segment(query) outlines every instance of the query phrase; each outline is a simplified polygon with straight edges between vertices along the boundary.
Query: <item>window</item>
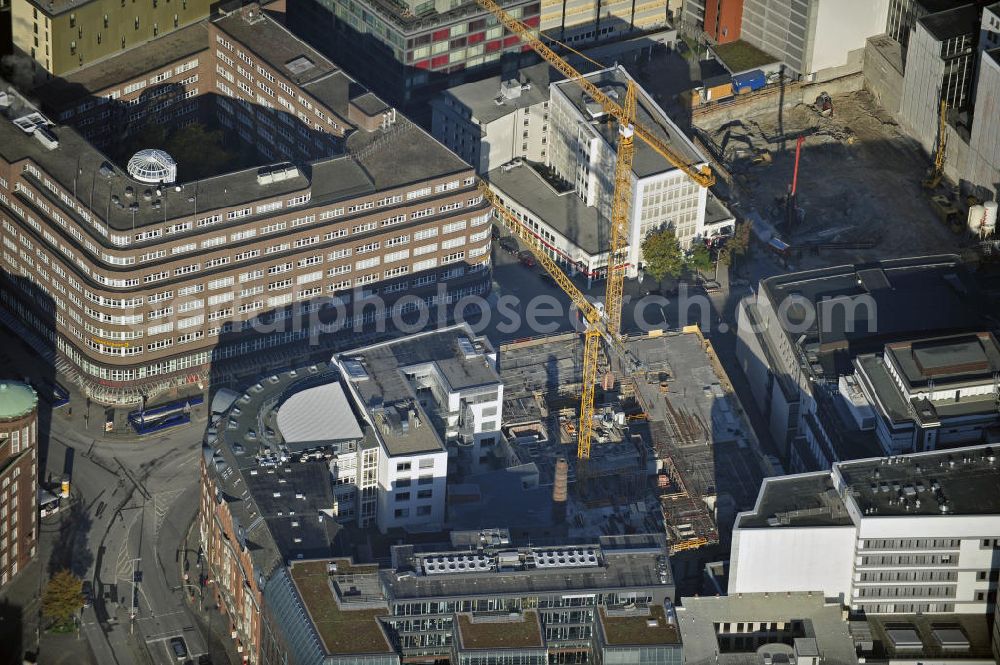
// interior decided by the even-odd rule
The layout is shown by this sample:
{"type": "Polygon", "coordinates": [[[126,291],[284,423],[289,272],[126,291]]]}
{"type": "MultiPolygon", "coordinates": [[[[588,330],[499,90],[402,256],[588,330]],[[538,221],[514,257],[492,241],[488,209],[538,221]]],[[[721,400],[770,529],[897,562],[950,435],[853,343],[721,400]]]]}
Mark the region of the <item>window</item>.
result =
{"type": "MultiPolygon", "coordinates": [[[[429,269],[437,267],[438,263],[437,258],[431,258],[421,261],[415,262],[413,265],[413,271],[418,272],[429,269]]],[[[415,286],[419,286],[421,284],[415,284],[415,286]]]]}
{"type": "Polygon", "coordinates": [[[397,492],[395,495],[395,501],[400,502],[409,501],[411,496],[410,492],[397,492]]]}
{"type": "Polygon", "coordinates": [[[411,462],[400,462],[396,464],[396,472],[403,472],[411,470],[411,462]]]}
{"type": "Polygon", "coordinates": [[[393,512],[396,518],[405,518],[409,517],[409,509],[401,508],[403,509],[397,509],[393,512]]]}
{"type": "Polygon", "coordinates": [[[422,516],[429,516],[432,512],[432,506],[427,505],[417,506],[417,515],[422,516]]]}
{"type": "Polygon", "coordinates": [[[423,490],[419,490],[417,494],[417,499],[429,499],[433,497],[433,489],[425,489],[423,490]]]}

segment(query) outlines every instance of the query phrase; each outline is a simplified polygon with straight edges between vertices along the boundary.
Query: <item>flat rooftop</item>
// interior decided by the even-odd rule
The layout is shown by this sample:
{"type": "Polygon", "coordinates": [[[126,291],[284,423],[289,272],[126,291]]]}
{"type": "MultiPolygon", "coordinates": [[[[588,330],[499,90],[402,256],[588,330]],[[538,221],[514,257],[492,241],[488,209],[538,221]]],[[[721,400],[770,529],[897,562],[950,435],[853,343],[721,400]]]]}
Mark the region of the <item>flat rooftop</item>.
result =
{"type": "Polygon", "coordinates": [[[923,388],[932,383],[937,387],[969,383],[981,384],[984,380],[992,384],[994,375],[1000,371],[1000,346],[994,336],[988,332],[975,335],[952,336],[894,343],[886,345],[886,353],[891,356],[912,388],[923,388]]]}
{"type": "MultiPolygon", "coordinates": [[[[885,343],[913,337],[923,337],[988,329],[979,288],[958,257],[953,254],[889,260],[870,264],[849,265],[778,275],[762,280],[760,292],[768,298],[776,312],[786,298],[795,297],[812,303],[815,316],[811,326],[805,330],[803,344],[814,346],[817,364],[828,373],[850,371],[850,358],[841,352],[848,351],[852,354],[881,351],[885,343]],[[925,307],[928,302],[934,302],[934,308],[925,307]]],[[[804,314],[799,306],[786,307],[788,322],[797,326],[805,325],[804,314]]],[[[796,331],[788,336],[798,339],[803,333],[796,331]]]]}
{"type": "Polygon", "coordinates": [[[141,75],[159,70],[167,65],[187,57],[208,51],[209,46],[207,21],[202,20],[149,41],[90,64],[67,75],[54,78],[32,91],[44,107],[60,110],[68,103],[82,100],[86,96],[96,94],[141,75]]]}
{"type": "Polygon", "coordinates": [[[933,13],[917,20],[939,41],[943,41],[965,35],[974,35],[979,32],[980,22],[980,11],[978,6],[970,2],[969,4],[933,13]]]}
{"type": "Polygon", "coordinates": [[[1000,463],[997,459],[995,450],[988,446],[975,447],[895,457],[891,463],[883,458],[838,463],[836,467],[860,509],[875,508],[877,516],[909,515],[1000,515],[1000,463]],[[943,504],[947,507],[945,513],[940,509],[943,504]]]}
{"type": "Polygon", "coordinates": [[[677,626],[668,622],[663,605],[656,604],[649,607],[649,615],[623,616],[608,616],[605,608],[599,608],[599,618],[606,644],[613,646],[636,646],[679,645],[681,641],[680,631],[677,626]]]}
{"type": "Polygon", "coordinates": [[[495,169],[488,174],[488,180],[492,186],[528,210],[582,250],[591,256],[607,252],[610,246],[610,233],[609,224],[601,218],[596,207],[590,207],[573,191],[560,193],[551,187],[532,166],[525,164],[506,171],[501,168],[495,169]]]}
{"type": "Polygon", "coordinates": [[[685,661],[692,663],[718,662],[723,665],[743,665],[761,662],[756,652],[728,652],[720,647],[716,631],[719,623],[779,623],[802,622],[802,637],[815,639],[822,661],[831,665],[856,665],[857,657],[853,641],[839,603],[826,603],[821,591],[774,594],[762,593],[745,593],[734,596],[684,598],[682,607],[677,607],[677,617],[684,648],[685,661]]]}
{"type": "Polygon", "coordinates": [[[339,354],[338,361],[348,369],[346,377],[373,420],[390,454],[408,454],[444,450],[443,433],[435,430],[434,422],[420,402],[414,382],[415,375],[431,373],[442,380],[449,392],[467,391],[482,388],[486,390],[499,388],[500,379],[489,356],[494,353],[486,338],[474,338],[466,328],[454,326],[446,329],[431,331],[339,354]]]}
{"type": "MultiPolygon", "coordinates": [[[[888,416],[895,422],[899,423],[914,420],[919,423],[932,424],[939,423],[941,419],[962,416],[984,415],[996,413],[996,399],[992,393],[976,394],[963,396],[959,400],[949,399],[931,400],[924,396],[914,397],[908,400],[900,390],[893,375],[884,358],[873,354],[867,354],[856,357],[856,365],[860,370],[859,377],[877,397],[888,416]]],[[[975,385],[982,385],[980,381],[971,383],[975,385]]]]}
{"type": "Polygon", "coordinates": [[[545,644],[537,611],[525,611],[519,620],[508,620],[497,622],[476,621],[471,614],[458,614],[457,635],[461,650],[508,649],[527,649],[534,648],[543,649],[545,644]]]}
{"type": "Polygon", "coordinates": [[[516,77],[522,84],[520,95],[513,99],[504,99],[501,95],[501,85],[503,78],[498,75],[483,80],[467,83],[448,89],[446,94],[470,111],[473,118],[481,124],[489,123],[520,109],[544,102],[549,99],[549,82],[563,77],[545,62],[522,68],[516,77]]]}
{"type": "MultiPolygon", "coordinates": [[[[637,90],[636,120],[648,128],[680,157],[693,166],[705,163],[706,159],[683,133],[654,101],[646,95],[639,84],[635,82],[637,90]]],[[[641,140],[636,140],[632,169],[637,177],[645,177],[670,171],[676,168],[641,140]]],[[[621,103],[624,99],[628,82],[631,78],[622,67],[616,66],[586,75],[585,78],[621,103]]],[[[584,90],[573,81],[560,81],[552,84],[561,90],[584,118],[592,117],[587,105],[594,103],[584,90]]],[[[613,149],[617,144],[618,136],[617,123],[608,116],[604,115],[591,123],[613,149]]]]}
{"type": "Polygon", "coordinates": [[[821,527],[852,526],[853,522],[842,499],[835,489],[829,472],[812,473],[765,479],[753,511],[741,514],[737,520],[736,526],[742,528],[821,527]]]}
{"type": "Polygon", "coordinates": [[[733,74],[737,74],[769,64],[779,62],[778,58],[744,40],[738,40],[729,43],[714,45],[710,47],[725,67],[733,74]]]}
{"type": "MultiPolygon", "coordinates": [[[[377,617],[386,614],[387,609],[344,610],[339,605],[335,597],[328,568],[328,561],[292,562],[290,570],[292,579],[328,654],[339,655],[357,655],[377,653],[395,653],[377,617]]],[[[374,572],[374,567],[363,568],[358,572],[374,572]]],[[[338,573],[342,566],[338,561],[338,573]]]]}
{"type": "MultiPolygon", "coordinates": [[[[165,187],[161,195],[155,195],[155,187],[131,179],[125,170],[116,165],[71,128],[62,126],[47,127],[59,142],[51,151],[12,123],[0,120],[0,153],[9,163],[31,160],[69,192],[77,182],[88,183],[80,200],[112,229],[120,231],[200,215],[269,198],[310,192],[310,208],[451,174],[471,171],[469,166],[417,126],[399,115],[388,130],[350,131],[343,152],[300,167],[293,177],[262,185],[257,174],[275,169],[274,163],[165,187]]],[[[302,88],[342,118],[347,118],[349,102],[373,114],[390,108],[336,66],[260,11],[251,22],[239,10],[216,20],[216,26],[245,45],[270,66],[297,81],[302,88]]],[[[107,87],[121,81],[156,62],[165,64],[193,48],[197,39],[203,38],[202,48],[208,48],[207,23],[201,22],[96,64],[72,75],[78,83],[52,87],[47,94],[55,100],[88,87],[107,87]],[[133,51],[142,56],[133,63],[133,51]]],[[[11,121],[37,109],[18,97],[15,103],[4,115],[11,121]]],[[[246,224],[246,216],[230,224],[246,224]]],[[[66,214],[76,217],[77,213],[64,207],[66,214]]]]}
{"type": "MultiPolygon", "coordinates": [[[[207,427],[203,447],[206,466],[215,477],[237,525],[244,527],[254,565],[267,572],[289,559],[329,557],[337,552],[341,526],[335,521],[322,513],[334,503],[327,458],[322,454],[307,456],[293,446],[285,446],[276,421],[276,412],[269,410],[276,405],[282,395],[291,395],[308,386],[336,381],[338,375],[323,363],[311,365],[260,377],[259,383],[245,385],[245,392],[235,394],[235,399],[220,415],[220,421],[207,427]],[[260,431],[262,420],[266,430],[260,431]]],[[[377,445],[370,427],[365,427],[363,442],[350,444],[365,447],[377,445]]],[[[219,399],[219,410],[234,396],[229,393],[229,399],[219,399]]]]}
{"type": "MultiPolygon", "coordinates": [[[[409,5],[403,0],[368,0],[367,6],[380,16],[386,19],[407,34],[424,30],[456,21],[464,17],[482,16],[488,13],[472,0],[461,2],[445,12],[438,12],[432,9],[423,12],[418,15],[413,13],[409,5]]],[[[508,0],[499,4],[508,10],[513,7],[519,7],[529,4],[530,0],[508,0]]]]}
{"type": "MultiPolygon", "coordinates": [[[[564,566],[555,564],[556,558],[550,557],[551,565],[546,567],[522,568],[501,567],[480,569],[470,572],[427,574],[421,572],[422,561],[472,556],[468,552],[444,553],[421,553],[413,574],[402,575],[394,571],[380,571],[382,582],[387,594],[395,599],[420,598],[424,599],[490,595],[516,596],[528,592],[598,592],[605,589],[640,589],[674,585],[665,549],[660,545],[639,550],[614,550],[581,545],[558,548],[531,548],[537,559],[542,551],[595,550],[600,563],[593,565],[564,566]]],[[[524,552],[512,549],[509,554],[515,561],[524,552]]],[[[504,562],[504,552],[497,552],[498,561],[504,562]]]]}

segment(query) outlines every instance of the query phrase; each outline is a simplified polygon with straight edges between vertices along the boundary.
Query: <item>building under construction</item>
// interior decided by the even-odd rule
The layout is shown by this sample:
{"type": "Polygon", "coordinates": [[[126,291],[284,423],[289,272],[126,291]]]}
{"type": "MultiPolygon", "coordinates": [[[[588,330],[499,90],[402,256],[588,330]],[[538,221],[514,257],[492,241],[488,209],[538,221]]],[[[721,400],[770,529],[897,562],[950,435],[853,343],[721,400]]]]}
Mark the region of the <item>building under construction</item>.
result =
{"type": "Polygon", "coordinates": [[[641,369],[624,377],[605,355],[600,356],[600,376],[605,377],[595,396],[594,444],[585,465],[576,459],[576,435],[582,386],[582,337],[572,332],[502,345],[499,364],[505,389],[504,428],[513,450],[522,463],[536,465],[541,484],[552,483],[554,503],[566,516],[570,528],[586,533],[624,533],[643,528],[665,529],[672,553],[720,542],[719,524],[728,525],[738,509],[752,505],[768,462],[758,451],[754,435],[709,344],[696,328],[687,331],[632,338],[626,343],[641,369]]]}

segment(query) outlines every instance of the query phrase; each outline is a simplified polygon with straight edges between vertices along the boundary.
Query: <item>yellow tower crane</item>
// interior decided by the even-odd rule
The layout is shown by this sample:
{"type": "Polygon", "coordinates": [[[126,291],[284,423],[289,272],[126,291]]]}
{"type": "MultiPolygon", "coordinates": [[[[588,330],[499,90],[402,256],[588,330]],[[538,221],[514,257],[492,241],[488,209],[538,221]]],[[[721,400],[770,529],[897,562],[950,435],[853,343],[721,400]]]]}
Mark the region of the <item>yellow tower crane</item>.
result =
{"type": "Polygon", "coordinates": [[[942,100],[940,104],[939,125],[939,131],[935,156],[933,171],[929,177],[922,182],[923,188],[930,190],[935,190],[943,178],[946,153],[947,121],[947,112],[948,106],[947,101],[942,100]]]}
{"type": "Polygon", "coordinates": [[[601,337],[625,363],[630,361],[620,337],[624,278],[627,261],[628,234],[634,136],[638,136],[655,151],[701,186],[708,187],[716,182],[708,165],[699,168],[674,151],[649,128],[636,121],[636,91],[633,83],[629,80],[623,106],[611,98],[534,35],[530,27],[506,13],[495,0],[476,0],[480,5],[491,13],[507,30],[516,35],[561,74],[578,85],[611,116],[615,118],[619,126],[619,139],[617,148],[605,306],[603,313],[593,305],[550,257],[542,242],[512,215],[484,182],[480,184],[481,190],[507,228],[521,239],[536,255],[541,265],[567,294],[587,323],[585,335],[579,427],[577,428],[578,460],[589,460],[591,446],[599,346],[601,337]]]}

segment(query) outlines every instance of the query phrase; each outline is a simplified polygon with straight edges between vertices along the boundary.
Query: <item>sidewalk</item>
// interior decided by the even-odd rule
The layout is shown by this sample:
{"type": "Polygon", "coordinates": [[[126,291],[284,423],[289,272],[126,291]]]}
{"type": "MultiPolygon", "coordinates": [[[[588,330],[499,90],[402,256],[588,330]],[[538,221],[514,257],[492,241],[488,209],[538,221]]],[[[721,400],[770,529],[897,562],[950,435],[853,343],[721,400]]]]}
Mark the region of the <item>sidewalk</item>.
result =
{"type": "Polygon", "coordinates": [[[184,555],[181,564],[188,575],[189,579],[181,582],[198,587],[198,593],[189,587],[186,588],[185,603],[195,616],[199,628],[206,637],[210,659],[215,665],[236,664],[242,662],[240,657],[232,648],[232,639],[228,628],[229,619],[217,609],[212,586],[201,585],[201,580],[204,573],[204,557],[198,557],[197,553],[200,548],[196,517],[192,522],[185,536],[183,549],[184,555]]]}

